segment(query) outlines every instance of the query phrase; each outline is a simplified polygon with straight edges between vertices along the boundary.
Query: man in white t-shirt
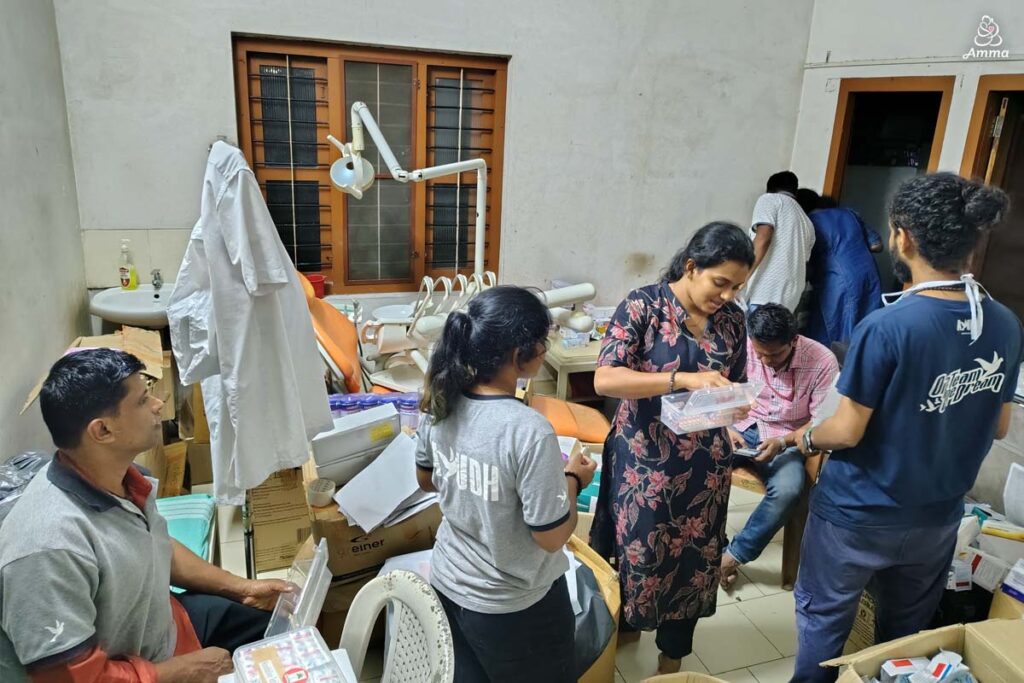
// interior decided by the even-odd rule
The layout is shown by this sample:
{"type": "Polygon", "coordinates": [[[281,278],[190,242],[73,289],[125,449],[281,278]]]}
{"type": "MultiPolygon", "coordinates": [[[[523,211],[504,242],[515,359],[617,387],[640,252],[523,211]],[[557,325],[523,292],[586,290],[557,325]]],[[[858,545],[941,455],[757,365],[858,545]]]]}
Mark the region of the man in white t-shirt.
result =
{"type": "Polygon", "coordinates": [[[766,191],[756,202],[753,213],[751,233],[755,251],[754,270],[747,282],[746,304],[754,307],[769,303],[779,303],[795,313],[806,284],[806,267],[815,239],[813,224],[795,199],[798,186],[797,176],[788,170],[771,175],[767,182],[766,191]]]}

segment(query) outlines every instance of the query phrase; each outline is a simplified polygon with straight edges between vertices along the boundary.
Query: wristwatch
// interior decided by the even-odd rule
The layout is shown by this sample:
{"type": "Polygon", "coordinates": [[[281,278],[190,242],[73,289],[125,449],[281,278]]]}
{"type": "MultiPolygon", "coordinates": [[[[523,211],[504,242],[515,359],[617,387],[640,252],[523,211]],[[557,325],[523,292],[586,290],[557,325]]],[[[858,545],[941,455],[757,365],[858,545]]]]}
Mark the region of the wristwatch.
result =
{"type": "Polygon", "coordinates": [[[803,443],[804,451],[809,453],[815,450],[812,439],[813,427],[806,429],[803,435],[803,443]]]}

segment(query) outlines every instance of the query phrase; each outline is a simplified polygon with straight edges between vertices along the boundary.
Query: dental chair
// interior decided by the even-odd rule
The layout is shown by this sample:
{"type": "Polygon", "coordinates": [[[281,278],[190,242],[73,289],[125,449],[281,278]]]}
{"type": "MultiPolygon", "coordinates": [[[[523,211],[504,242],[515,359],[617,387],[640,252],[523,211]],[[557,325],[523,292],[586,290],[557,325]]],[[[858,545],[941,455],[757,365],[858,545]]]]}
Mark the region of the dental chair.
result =
{"type": "Polygon", "coordinates": [[[575,438],[585,443],[604,443],[610,428],[610,423],[601,412],[593,408],[548,396],[535,395],[532,380],[527,383],[524,400],[526,404],[548,419],[558,436],[575,438]]]}

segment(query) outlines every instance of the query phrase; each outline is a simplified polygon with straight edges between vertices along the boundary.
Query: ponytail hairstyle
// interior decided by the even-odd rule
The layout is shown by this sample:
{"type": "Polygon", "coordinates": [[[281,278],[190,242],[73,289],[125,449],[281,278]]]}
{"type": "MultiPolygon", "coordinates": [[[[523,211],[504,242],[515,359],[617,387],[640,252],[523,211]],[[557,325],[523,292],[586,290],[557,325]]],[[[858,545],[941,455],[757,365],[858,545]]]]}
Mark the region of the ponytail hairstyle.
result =
{"type": "Polygon", "coordinates": [[[514,353],[518,351],[517,361],[521,367],[539,356],[541,344],[545,344],[552,324],[548,309],[533,292],[519,287],[499,286],[484,291],[471,299],[466,312],[455,311],[448,315],[440,340],[436,343],[427,372],[421,408],[439,422],[450,415],[463,392],[475,385],[493,380],[504,366],[513,361],[514,353]]]}
{"type": "Polygon", "coordinates": [[[727,262],[737,262],[752,268],[754,261],[753,244],[745,232],[735,224],[717,220],[704,226],[693,235],[686,247],[678,252],[662,275],[662,280],[669,283],[679,281],[686,273],[686,266],[692,260],[698,270],[719,266],[727,262]]]}
{"type": "Polygon", "coordinates": [[[1009,200],[1005,192],[995,187],[987,186],[952,173],[937,173],[910,178],[899,186],[889,206],[889,220],[893,227],[907,231],[912,237],[917,250],[928,264],[937,270],[949,272],[962,270],[984,233],[1002,220],[1009,208],[1009,200]]]}

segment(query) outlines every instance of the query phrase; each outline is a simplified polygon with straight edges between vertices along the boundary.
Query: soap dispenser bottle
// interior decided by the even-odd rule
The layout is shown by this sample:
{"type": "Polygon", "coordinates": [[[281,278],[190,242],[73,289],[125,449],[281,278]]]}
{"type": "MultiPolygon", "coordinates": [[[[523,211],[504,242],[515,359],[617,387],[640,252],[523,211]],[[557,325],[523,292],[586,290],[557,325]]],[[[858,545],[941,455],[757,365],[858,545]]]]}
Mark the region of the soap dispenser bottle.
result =
{"type": "Polygon", "coordinates": [[[132,259],[129,249],[130,239],[122,239],[119,270],[119,277],[122,290],[135,290],[138,286],[138,280],[137,271],[132,259]]]}

